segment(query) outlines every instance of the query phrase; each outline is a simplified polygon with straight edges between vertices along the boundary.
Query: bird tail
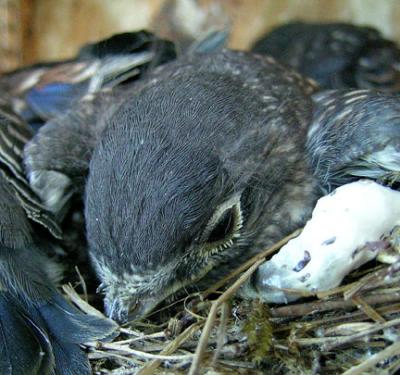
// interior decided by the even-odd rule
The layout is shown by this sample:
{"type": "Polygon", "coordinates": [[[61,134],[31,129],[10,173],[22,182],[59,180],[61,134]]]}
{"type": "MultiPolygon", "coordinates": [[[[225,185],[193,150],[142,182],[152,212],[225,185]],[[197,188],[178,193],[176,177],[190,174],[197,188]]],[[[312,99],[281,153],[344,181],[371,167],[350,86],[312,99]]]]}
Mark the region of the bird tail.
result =
{"type": "Polygon", "coordinates": [[[113,337],[116,325],[109,320],[83,314],[67,303],[61,295],[56,292],[52,295],[51,300],[39,305],[35,302],[18,299],[9,292],[0,292],[0,373],[4,375],[47,374],[62,375],[91,374],[90,366],[86,355],[79,345],[86,342],[109,338],[113,337]]]}
{"type": "Polygon", "coordinates": [[[19,253],[20,257],[16,256],[19,250],[2,247],[0,251],[0,375],[89,375],[91,371],[87,357],[80,345],[91,341],[111,339],[115,335],[117,324],[108,319],[84,314],[68,303],[60,293],[54,288],[52,283],[45,274],[43,260],[31,251],[24,254],[23,250],[19,253]],[[30,262],[26,257],[30,255],[30,262]]]}

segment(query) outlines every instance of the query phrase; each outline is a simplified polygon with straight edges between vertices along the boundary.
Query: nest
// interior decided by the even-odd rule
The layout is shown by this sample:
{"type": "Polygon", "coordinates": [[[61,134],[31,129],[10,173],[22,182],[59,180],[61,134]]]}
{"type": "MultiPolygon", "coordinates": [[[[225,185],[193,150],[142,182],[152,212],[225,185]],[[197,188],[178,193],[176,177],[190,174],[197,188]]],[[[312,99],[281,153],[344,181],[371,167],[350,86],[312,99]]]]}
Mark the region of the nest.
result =
{"type": "MultiPolygon", "coordinates": [[[[95,374],[131,375],[170,374],[266,374],[395,374],[400,368],[400,260],[388,265],[371,262],[347,277],[343,286],[313,295],[303,295],[301,302],[283,306],[272,306],[256,301],[244,301],[235,296],[237,291],[262,262],[289,240],[300,233],[297,231],[250,260],[208,290],[187,296],[183,299],[165,306],[145,320],[120,328],[120,334],[111,342],[96,342],[85,344],[95,374]]],[[[85,312],[93,314],[102,314],[87,302],[87,293],[80,294],[70,285],[63,288],[69,299],[85,312]]],[[[81,287],[85,285],[82,278],[81,287]]]]}

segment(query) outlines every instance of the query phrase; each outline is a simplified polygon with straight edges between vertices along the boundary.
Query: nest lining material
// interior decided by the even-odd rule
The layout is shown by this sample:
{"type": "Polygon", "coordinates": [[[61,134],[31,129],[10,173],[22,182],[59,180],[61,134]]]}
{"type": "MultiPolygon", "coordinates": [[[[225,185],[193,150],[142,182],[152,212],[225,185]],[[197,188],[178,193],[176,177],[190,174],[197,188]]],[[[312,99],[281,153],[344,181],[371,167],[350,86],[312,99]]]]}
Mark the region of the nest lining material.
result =
{"type": "MultiPolygon", "coordinates": [[[[120,335],[111,342],[95,342],[86,344],[94,374],[126,375],[175,374],[313,374],[395,374],[400,368],[400,259],[389,266],[373,262],[348,276],[343,286],[325,292],[303,295],[308,299],[288,305],[271,307],[258,301],[251,302],[237,299],[235,293],[265,259],[282,247],[288,240],[299,235],[298,230],[273,246],[254,257],[211,288],[203,292],[190,295],[165,307],[145,320],[120,328],[120,335]],[[217,291],[229,284],[228,288],[222,292],[217,291]]],[[[79,295],[71,285],[63,287],[68,298],[83,311],[90,314],[102,314],[87,302],[87,294],[79,295]]],[[[85,285],[81,278],[81,286],[85,285]]]]}

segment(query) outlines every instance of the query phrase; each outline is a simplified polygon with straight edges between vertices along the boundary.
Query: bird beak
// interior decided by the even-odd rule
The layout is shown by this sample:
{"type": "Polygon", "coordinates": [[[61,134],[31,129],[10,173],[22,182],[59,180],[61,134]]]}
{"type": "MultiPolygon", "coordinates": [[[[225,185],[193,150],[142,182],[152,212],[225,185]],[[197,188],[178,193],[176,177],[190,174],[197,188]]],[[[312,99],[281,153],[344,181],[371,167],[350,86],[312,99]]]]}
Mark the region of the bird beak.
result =
{"type": "Polygon", "coordinates": [[[153,297],[149,297],[147,298],[143,298],[139,301],[133,306],[131,308],[128,315],[128,320],[129,322],[137,320],[146,317],[149,313],[153,311],[156,306],[164,299],[162,298],[153,297]]]}
{"type": "Polygon", "coordinates": [[[134,299],[127,301],[122,300],[119,298],[115,298],[111,300],[105,298],[105,308],[107,316],[121,324],[131,322],[143,318],[148,314],[156,307],[158,303],[162,301],[162,298],[157,298],[157,296],[148,296],[144,297],[140,297],[140,299],[134,299]]]}

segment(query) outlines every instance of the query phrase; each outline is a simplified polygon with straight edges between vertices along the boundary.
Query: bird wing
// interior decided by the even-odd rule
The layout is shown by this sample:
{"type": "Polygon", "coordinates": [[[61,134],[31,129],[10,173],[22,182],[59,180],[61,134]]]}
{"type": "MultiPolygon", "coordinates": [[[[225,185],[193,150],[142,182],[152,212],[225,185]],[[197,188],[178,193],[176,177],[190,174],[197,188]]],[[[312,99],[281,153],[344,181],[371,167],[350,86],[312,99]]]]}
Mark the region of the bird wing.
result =
{"type": "Polygon", "coordinates": [[[352,181],[361,177],[365,177],[395,183],[398,179],[400,168],[400,102],[397,95],[381,93],[371,90],[332,90],[315,94],[313,97],[314,105],[313,121],[308,133],[307,148],[308,153],[314,173],[318,176],[324,188],[328,191],[338,186],[352,181]]]}
{"type": "MultiPolygon", "coordinates": [[[[50,261],[42,255],[38,248],[31,242],[19,248],[10,248],[1,243],[0,248],[0,373],[6,375],[31,375],[56,374],[60,375],[85,374],[90,375],[90,366],[86,355],[79,346],[86,342],[111,338],[116,328],[116,324],[107,319],[84,314],[69,304],[55,288],[45,271],[50,265],[50,261]]],[[[7,228],[13,231],[14,240],[19,234],[17,227],[7,228]]],[[[2,204],[2,217],[0,223],[3,225],[6,213],[2,204]]],[[[23,216],[19,216],[12,221],[24,221],[23,216]]],[[[8,196],[6,204],[12,201],[13,196],[8,196]]]]}
{"type": "Polygon", "coordinates": [[[115,87],[123,82],[135,80],[144,74],[148,69],[175,58],[176,54],[173,43],[159,38],[150,32],[141,31],[137,32],[118,34],[104,40],[84,46],[74,59],[55,62],[38,64],[11,72],[0,77],[0,86],[2,90],[9,93],[12,97],[13,110],[23,117],[28,122],[37,126],[58,114],[63,113],[86,95],[95,93],[105,88],[115,87]]]}
{"type": "Polygon", "coordinates": [[[22,164],[23,145],[31,135],[25,123],[7,107],[7,101],[0,103],[0,291],[0,373],[5,375],[46,374],[53,375],[90,374],[90,367],[86,356],[79,345],[88,341],[106,338],[115,330],[115,324],[108,320],[83,314],[68,304],[55,288],[51,279],[51,273],[55,266],[41,251],[41,247],[50,244],[37,239],[28,217],[46,227],[56,237],[61,237],[61,231],[51,214],[41,204],[25,179],[22,164]]]}
{"type": "Polygon", "coordinates": [[[0,100],[0,173],[13,187],[13,191],[19,203],[29,218],[45,227],[55,238],[61,238],[62,234],[61,229],[52,214],[47,211],[30,187],[25,175],[23,168],[23,148],[32,136],[32,132],[19,116],[15,114],[8,108],[7,101],[2,97],[0,100]]]}

